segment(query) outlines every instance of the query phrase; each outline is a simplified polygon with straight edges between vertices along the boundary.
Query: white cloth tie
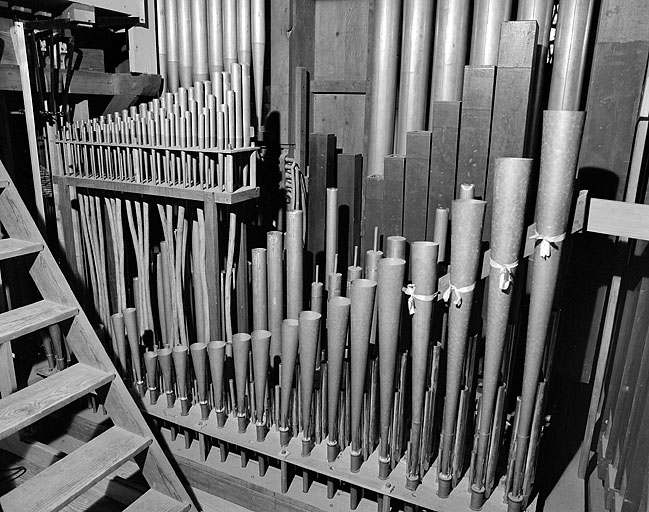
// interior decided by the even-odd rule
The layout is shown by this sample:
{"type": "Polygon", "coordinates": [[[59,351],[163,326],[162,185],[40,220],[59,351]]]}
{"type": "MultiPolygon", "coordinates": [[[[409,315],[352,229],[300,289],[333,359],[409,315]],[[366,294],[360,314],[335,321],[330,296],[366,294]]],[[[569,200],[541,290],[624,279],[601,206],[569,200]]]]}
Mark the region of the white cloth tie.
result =
{"type": "Polygon", "coordinates": [[[566,236],[565,232],[559,235],[555,236],[547,236],[539,234],[535,228],[535,233],[530,238],[540,242],[541,245],[540,250],[540,256],[545,259],[550,258],[552,248],[558,249],[556,244],[565,240],[566,236]]]}
{"type": "Polygon", "coordinates": [[[410,315],[414,315],[416,311],[415,299],[428,302],[433,301],[437,297],[437,293],[429,295],[421,295],[415,293],[415,284],[409,284],[405,287],[401,289],[405,294],[409,296],[408,301],[408,307],[410,315]]]}
{"type": "Polygon", "coordinates": [[[513,271],[518,265],[518,260],[508,264],[501,264],[490,258],[490,265],[491,267],[500,271],[499,286],[502,291],[507,291],[513,283],[513,271]]]}
{"type": "Polygon", "coordinates": [[[472,292],[475,288],[476,284],[475,282],[469,285],[459,288],[449,282],[449,287],[444,291],[443,297],[444,301],[448,302],[451,298],[453,293],[455,293],[455,299],[453,302],[456,307],[461,307],[463,299],[462,294],[472,292]]]}

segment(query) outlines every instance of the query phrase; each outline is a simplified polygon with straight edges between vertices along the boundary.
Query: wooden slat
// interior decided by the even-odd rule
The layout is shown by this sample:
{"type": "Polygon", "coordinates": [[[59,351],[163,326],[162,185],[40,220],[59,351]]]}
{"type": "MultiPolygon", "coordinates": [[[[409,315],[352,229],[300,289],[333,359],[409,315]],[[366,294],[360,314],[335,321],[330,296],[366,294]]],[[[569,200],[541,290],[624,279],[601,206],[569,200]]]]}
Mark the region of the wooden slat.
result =
{"type": "Polygon", "coordinates": [[[125,462],[144,450],[152,441],[133,434],[118,427],[113,427],[33,478],[0,498],[0,504],[6,511],[37,512],[56,511],[63,507],[125,462]]]}
{"type": "Polygon", "coordinates": [[[360,246],[361,207],[362,203],[362,171],[363,163],[361,154],[339,154],[337,161],[337,175],[339,223],[338,268],[344,270],[353,263],[353,256],[354,246],[360,246]]]}
{"type": "Polygon", "coordinates": [[[372,249],[373,243],[374,229],[378,227],[379,239],[384,232],[384,212],[383,208],[384,194],[384,177],[380,175],[374,175],[366,178],[363,185],[364,189],[363,219],[361,227],[362,233],[361,245],[362,249],[361,259],[363,259],[367,250],[372,249]]]}
{"type": "Polygon", "coordinates": [[[94,390],[112,381],[115,375],[78,363],[37,383],[22,389],[0,400],[0,440],[27,426],[94,390]]]}
{"type": "Polygon", "coordinates": [[[4,313],[0,314],[0,344],[8,341],[70,318],[77,314],[79,308],[71,306],[66,306],[47,300],[42,300],[35,303],[8,311],[4,313]]]}
{"type": "Polygon", "coordinates": [[[491,66],[466,66],[464,75],[462,112],[461,116],[455,194],[458,198],[460,185],[466,183],[475,184],[475,196],[483,199],[485,190],[488,159],[495,77],[495,68],[491,66]]]}
{"type": "Polygon", "coordinates": [[[7,180],[0,180],[0,190],[1,190],[9,186],[9,181],[7,180]]]}
{"type": "Polygon", "coordinates": [[[156,185],[123,181],[72,176],[52,176],[53,182],[58,185],[65,185],[98,190],[106,190],[115,192],[136,194],[200,201],[207,199],[219,204],[236,204],[259,196],[259,187],[243,187],[231,193],[225,192],[216,192],[195,187],[186,188],[164,185],[156,185]]]}
{"type": "Polygon", "coordinates": [[[461,102],[433,102],[432,151],[429,173],[429,184],[426,233],[426,240],[432,241],[435,227],[435,221],[436,209],[441,206],[450,210],[454,195],[458,150],[458,142],[460,122],[461,102]]]}
{"type": "Polygon", "coordinates": [[[182,504],[152,489],[150,489],[123,512],[184,512],[189,510],[190,504],[182,504]]]}
{"type": "Polygon", "coordinates": [[[426,232],[429,169],[431,156],[432,133],[428,131],[415,131],[407,133],[406,139],[406,153],[403,210],[403,236],[407,238],[408,242],[421,241],[425,240],[426,232]]]}
{"type": "Polygon", "coordinates": [[[35,243],[12,238],[0,239],[0,261],[3,260],[16,257],[34,253],[41,251],[43,249],[43,245],[39,243],[35,243]]]}
{"type": "Polygon", "coordinates": [[[586,230],[590,232],[616,236],[620,236],[635,239],[649,240],[649,205],[627,203],[616,201],[593,198],[591,198],[586,230]]]}
{"type": "Polygon", "coordinates": [[[382,204],[383,212],[383,228],[385,236],[402,236],[404,189],[405,167],[405,156],[401,155],[389,155],[384,158],[384,178],[385,184],[382,204]]]}

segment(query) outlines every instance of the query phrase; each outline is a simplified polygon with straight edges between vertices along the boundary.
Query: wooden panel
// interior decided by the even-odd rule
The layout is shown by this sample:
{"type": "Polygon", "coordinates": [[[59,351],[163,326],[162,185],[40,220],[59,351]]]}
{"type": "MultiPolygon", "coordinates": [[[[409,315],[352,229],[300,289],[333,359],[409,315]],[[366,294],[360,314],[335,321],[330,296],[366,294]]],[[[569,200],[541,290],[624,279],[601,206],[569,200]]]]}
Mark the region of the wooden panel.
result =
{"type": "Polygon", "coordinates": [[[38,252],[42,250],[43,246],[42,244],[36,243],[10,238],[0,239],[0,261],[3,260],[38,252]]]}
{"type": "Polygon", "coordinates": [[[385,183],[383,201],[383,227],[385,236],[402,235],[403,231],[403,211],[405,171],[406,157],[402,155],[390,155],[384,158],[384,181],[385,183]]]}
{"type": "Polygon", "coordinates": [[[318,0],[315,4],[315,41],[314,76],[315,80],[324,79],[366,80],[367,74],[369,0],[318,0]]]}
{"type": "Polygon", "coordinates": [[[432,133],[427,131],[416,131],[407,133],[406,146],[406,154],[403,211],[403,236],[407,238],[408,242],[421,241],[425,239],[426,235],[427,208],[429,183],[429,171],[431,152],[432,133]]]}
{"type": "Polygon", "coordinates": [[[109,430],[47,469],[43,471],[27,482],[0,498],[0,505],[6,510],[20,510],[24,512],[40,512],[55,511],[67,504],[86,490],[109,474],[127,460],[138,454],[152,442],[117,427],[113,427],[109,430]]]}
{"type": "Polygon", "coordinates": [[[337,147],[345,153],[363,153],[363,147],[365,108],[365,96],[354,94],[319,94],[313,96],[312,125],[313,132],[321,132],[334,133],[337,138],[337,147]]]}
{"type": "Polygon", "coordinates": [[[649,240],[649,205],[641,204],[636,204],[593,198],[591,198],[586,229],[590,232],[616,236],[620,236],[635,239],[649,240]]]}
{"type": "Polygon", "coordinates": [[[336,139],[334,135],[323,133],[315,133],[310,135],[309,150],[309,194],[307,210],[308,235],[306,244],[309,260],[305,267],[307,271],[307,278],[310,278],[309,269],[314,270],[316,263],[321,269],[321,276],[324,269],[325,233],[324,229],[326,214],[326,188],[335,185],[335,155],[336,139]]]}
{"type": "Polygon", "coordinates": [[[83,364],[79,363],[21,390],[14,393],[0,401],[0,440],[31,424],[47,415],[113,380],[114,375],[95,369],[83,364]]]}
{"type": "Polygon", "coordinates": [[[123,511],[126,512],[185,512],[191,508],[189,504],[183,505],[152,489],[150,489],[136,501],[123,511]]]}
{"type": "Polygon", "coordinates": [[[311,92],[314,94],[331,94],[335,93],[354,94],[365,94],[368,92],[369,82],[365,80],[344,80],[315,80],[311,82],[311,92]]]}
{"type": "Polygon", "coordinates": [[[68,319],[77,314],[79,308],[75,307],[66,306],[47,300],[42,300],[35,303],[8,311],[4,313],[0,314],[0,344],[24,335],[63,321],[68,319]]]}
{"type": "Polygon", "coordinates": [[[426,240],[432,241],[435,227],[435,212],[438,207],[448,208],[450,213],[452,201],[454,197],[456,171],[458,151],[458,141],[459,135],[461,102],[433,102],[433,111],[432,142],[430,167],[426,233],[426,240]]]}
{"type": "Polygon", "coordinates": [[[531,126],[531,109],[533,105],[532,91],[534,84],[534,66],[538,27],[536,21],[517,21],[502,23],[494,97],[489,154],[489,164],[485,194],[487,202],[483,233],[483,240],[490,240],[491,218],[491,200],[493,185],[493,167],[497,157],[526,157],[528,152],[526,144],[531,126]]]}
{"type": "Polygon", "coordinates": [[[463,96],[459,141],[455,196],[459,196],[459,187],[464,183],[471,183],[475,185],[475,194],[479,199],[484,196],[488,158],[495,73],[495,68],[488,66],[466,66],[464,75],[463,96]]]}
{"type": "Polygon", "coordinates": [[[355,246],[360,246],[360,235],[362,196],[362,154],[339,154],[337,168],[338,208],[339,236],[338,245],[338,268],[344,270],[353,263],[353,252],[355,246]]]}

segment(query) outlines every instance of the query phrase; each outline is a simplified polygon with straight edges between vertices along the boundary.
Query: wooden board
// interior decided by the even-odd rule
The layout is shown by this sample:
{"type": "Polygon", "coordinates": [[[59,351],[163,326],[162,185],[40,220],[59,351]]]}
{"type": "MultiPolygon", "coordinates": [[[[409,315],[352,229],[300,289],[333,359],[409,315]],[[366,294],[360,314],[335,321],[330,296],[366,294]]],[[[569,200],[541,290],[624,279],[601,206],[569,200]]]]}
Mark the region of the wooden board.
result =
{"type": "Polygon", "coordinates": [[[92,391],[112,381],[114,376],[108,373],[95,369],[83,364],[78,363],[37,383],[22,389],[12,394],[0,401],[0,439],[3,439],[92,391]]]}
{"type": "Polygon", "coordinates": [[[70,318],[77,314],[79,308],[75,307],[66,306],[47,300],[41,300],[32,304],[14,309],[4,313],[0,314],[0,344],[36,331],[42,328],[61,322],[70,318]]]}
{"type": "Polygon", "coordinates": [[[635,239],[649,240],[649,205],[628,203],[603,199],[591,198],[586,228],[590,232],[616,236],[620,236],[635,239]]]}
{"type": "Polygon", "coordinates": [[[0,261],[38,252],[42,250],[43,246],[42,244],[36,243],[10,238],[0,239],[0,261]]]}
{"type": "Polygon", "coordinates": [[[428,131],[407,132],[403,209],[403,222],[402,233],[409,243],[425,240],[426,234],[427,210],[429,183],[429,172],[431,153],[432,133],[428,131]]]}
{"type": "MultiPolygon", "coordinates": [[[[301,454],[301,438],[292,438],[287,448],[279,448],[279,432],[271,430],[263,442],[257,442],[254,428],[249,427],[245,433],[239,433],[235,417],[229,417],[223,428],[217,428],[213,410],[208,420],[204,421],[200,419],[200,412],[197,407],[191,408],[188,416],[181,416],[178,403],[174,408],[167,408],[163,399],[151,407],[146,399],[142,403],[145,411],[160,419],[173,422],[184,427],[264,455],[274,460],[287,462],[290,467],[305,469],[329,478],[357,486],[398,501],[405,501],[427,509],[439,512],[454,512],[468,508],[469,498],[466,492],[467,482],[466,477],[453,491],[447,500],[437,497],[436,470],[434,465],[422,479],[422,483],[414,493],[405,487],[406,475],[405,458],[399,462],[387,480],[379,480],[378,475],[378,451],[373,452],[357,473],[350,472],[350,448],[345,449],[334,462],[327,462],[326,451],[326,443],[316,444],[310,456],[304,458],[301,454]]],[[[502,502],[503,488],[498,487],[482,509],[486,512],[504,511],[508,507],[502,502]]],[[[178,438],[169,445],[174,447],[172,453],[178,460],[193,449],[186,450],[183,442],[178,438]]],[[[194,468],[199,471],[206,466],[212,466],[218,457],[217,450],[213,449],[207,457],[207,464],[201,465],[194,463],[194,468]]],[[[269,495],[265,510],[285,510],[275,506],[272,500],[280,487],[278,484],[272,487],[275,491],[269,495]]],[[[233,473],[238,464],[234,463],[222,464],[224,472],[233,473]]],[[[254,510],[259,510],[259,501],[254,505],[238,502],[254,510]]],[[[535,502],[526,509],[530,511],[535,510],[535,502]]],[[[198,448],[195,443],[194,450],[198,457],[198,448]]],[[[251,481],[249,475],[243,483],[251,481]]],[[[323,509],[316,507],[315,512],[323,509]]]]}
{"type": "Polygon", "coordinates": [[[152,489],[150,489],[136,501],[123,511],[126,512],[185,512],[191,508],[189,504],[183,505],[152,489]]]}
{"type": "Polygon", "coordinates": [[[383,230],[386,237],[395,235],[400,237],[403,232],[404,186],[406,157],[402,155],[389,155],[384,158],[384,181],[385,185],[383,199],[383,230]]]}
{"type": "Polygon", "coordinates": [[[333,134],[319,133],[314,133],[310,135],[309,150],[309,193],[307,211],[308,235],[306,243],[306,249],[308,253],[308,262],[305,266],[308,283],[311,275],[309,270],[313,271],[316,265],[320,265],[322,276],[324,271],[325,232],[324,228],[326,216],[326,189],[335,185],[335,169],[336,159],[335,155],[336,139],[333,134]]]}
{"type": "Polygon", "coordinates": [[[337,147],[345,153],[363,153],[363,142],[365,111],[365,95],[347,94],[334,93],[334,94],[313,94],[312,123],[312,131],[317,132],[335,133],[337,139],[337,147]]]}
{"type": "Polygon", "coordinates": [[[429,184],[426,231],[426,240],[432,241],[435,227],[435,210],[440,206],[451,210],[451,204],[454,198],[456,172],[458,153],[458,143],[460,123],[461,102],[433,102],[432,144],[429,174],[429,184]]]}
{"type": "Polygon", "coordinates": [[[479,198],[484,197],[488,161],[491,121],[495,76],[495,68],[491,66],[466,66],[464,75],[463,98],[460,127],[455,196],[458,197],[460,186],[464,183],[475,184],[475,196],[479,198]]]}
{"type": "Polygon", "coordinates": [[[135,456],[147,447],[151,441],[138,436],[117,427],[114,427],[74,452],[56,464],[43,471],[26,483],[0,498],[0,505],[6,510],[20,510],[24,512],[44,512],[57,510],[73,500],[87,489],[102,479],[125,461],[135,456]]]}
{"type": "Polygon", "coordinates": [[[490,240],[493,179],[493,168],[497,157],[526,157],[529,149],[525,146],[532,128],[531,123],[533,100],[532,94],[535,81],[534,66],[538,27],[536,21],[517,21],[502,23],[494,97],[486,188],[484,197],[487,201],[483,233],[483,240],[490,240]]]}
{"type": "Polygon", "coordinates": [[[362,171],[363,163],[361,154],[338,154],[337,166],[338,208],[339,237],[338,244],[338,268],[344,270],[353,263],[353,254],[355,245],[360,247],[360,236],[362,193],[362,171]]]}

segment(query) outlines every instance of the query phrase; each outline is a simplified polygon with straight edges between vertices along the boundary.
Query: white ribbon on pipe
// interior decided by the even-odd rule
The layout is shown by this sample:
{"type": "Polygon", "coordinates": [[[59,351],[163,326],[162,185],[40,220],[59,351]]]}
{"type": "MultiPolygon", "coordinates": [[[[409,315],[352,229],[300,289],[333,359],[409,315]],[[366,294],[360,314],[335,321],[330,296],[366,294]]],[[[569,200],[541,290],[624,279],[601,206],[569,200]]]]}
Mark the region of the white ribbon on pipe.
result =
{"type": "Polygon", "coordinates": [[[427,302],[433,301],[438,296],[437,292],[433,294],[429,295],[421,295],[415,293],[415,284],[409,284],[405,287],[401,289],[405,294],[409,296],[408,301],[408,307],[410,315],[414,315],[416,311],[415,299],[427,302]]]}
{"type": "Polygon", "coordinates": [[[471,292],[475,289],[476,283],[472,283],[472,284],[459,288],[449,282],[449,286],[445,291],[443,295],[443,300],[447,302],[451,299],[452,294],[455,293],[456,298],[453,302],[456,307],[461,307],[463,299],[462,294],[471,292]]]}
{"type": "Polygon", "coordinates": [[[490,266],[500,271],[499,286],[502,291],[507,291],[513,283],[513,271],[518,265],[518,260],[508,264],[501,264],[490,258],[490,266]]]}
{"type": "Polygon", "coordinates": [[[540,242],[541,245],[540,250],[540,256],[545,259],[550,258],[552,248],[558,249],[556,244],[565,240],[566,236],[566,232],[559,235],[553,236],[547,236],[539,234],[535,228],[535,233],[529,238],[540,242]]]}

